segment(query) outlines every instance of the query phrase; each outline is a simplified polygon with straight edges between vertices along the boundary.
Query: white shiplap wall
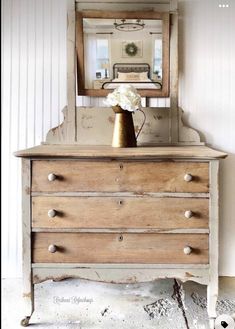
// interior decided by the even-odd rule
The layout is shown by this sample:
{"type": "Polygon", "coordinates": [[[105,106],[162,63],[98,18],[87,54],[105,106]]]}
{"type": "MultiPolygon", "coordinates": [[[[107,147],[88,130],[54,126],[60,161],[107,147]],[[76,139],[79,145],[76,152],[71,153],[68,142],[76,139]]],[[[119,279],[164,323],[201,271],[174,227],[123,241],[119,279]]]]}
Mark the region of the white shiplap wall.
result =
{"type": "Polygon", "coordinates": [[[12,153],[17,150],[40,144],[45,138],[47,132],[50,128],[58,125],[61,120],[61,110],[66,104],[66,0],[2,0],[2,111],[2,189],[3,193],[2,206],[2,242],[3,276],[12,277],[19,276],[21,272],[21,201],[20,160],[15,158],[12,153]]]}
{"type": "MultiPolygon", "coordinates": [[[[61,110],[66,104],[66,0],[2,0],[2,80],[3,84],[2,91],[3,98],[2,105],[2,135],[3,139],[2,158],[2,188],[4,192],[2,206],[2,235],[3,277],[15,277],[21,275],[21,220],[20,161],[12,156],[13,151],[38,144],[45,139],[47,131],[52,127],[58,125],[61,120],[61,110]]],[[[234,25],[234,1],[225,1],[230,4],[229,11],[223,13],[218,9],[218,0],[188,0],[180,2],[180,85],[180,102],[186,113],[186,120],[194,127],[201,131],[206,140],[215,146],[231,153],[230,157],[222,165],[221,197],[223,205],[221,215],[220,274],[225,275],[235,275],[234,244],[235,224],[235,199],[235,149],[234,145],[235,137],[233,127],[235,123],[235,111],[232,106],[232,85],[234,91],[234,58],[235,58],[233,37],[234,25]]],[[[98,105],[103,106],[102,100],[79,97],[78,102],[83,105],[98,105]]],[[[159,100],[159,105],[168,106],[168,100],[159,100]]]]}
{"type": "Polygon", "coordinates": [[[179,26],[180,36],[179,41],[180,57],[180,104],[186,113],[186,118],[189,124],[200,131],[202,138],[214,147],[229,153],[229,157],[221,163],[220,178],[220,199],[221,203],[220,214],[220,257],[219,262],[221,275],[235,276],[235,96],[235,39],[234,35],[235,27],[235,0],[198,0],[180,1],[180,22],[179,26]],[[228,4],[230,7],[219,7],[220,4],[228,4]]]}

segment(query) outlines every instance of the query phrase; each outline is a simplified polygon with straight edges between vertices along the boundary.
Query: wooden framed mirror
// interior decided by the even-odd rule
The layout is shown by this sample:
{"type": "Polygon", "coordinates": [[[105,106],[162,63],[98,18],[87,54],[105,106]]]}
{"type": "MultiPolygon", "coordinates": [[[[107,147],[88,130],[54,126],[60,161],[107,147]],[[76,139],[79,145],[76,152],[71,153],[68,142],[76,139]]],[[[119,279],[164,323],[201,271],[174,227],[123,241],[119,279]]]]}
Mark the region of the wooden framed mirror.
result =
{"type": "Polygon", "coordinates": [[[78,95],[93,96],[99,96],[104,97],[114,89],[121,84],[126,83],[132,84],[138,91],[141,96],[146,97],[167,97],[169,94],[169,13],[164,12],[146,11],[112,11],[108,12],[104,11],[76,11],[76,40],[77,62],[77,85],[78,95]]]}

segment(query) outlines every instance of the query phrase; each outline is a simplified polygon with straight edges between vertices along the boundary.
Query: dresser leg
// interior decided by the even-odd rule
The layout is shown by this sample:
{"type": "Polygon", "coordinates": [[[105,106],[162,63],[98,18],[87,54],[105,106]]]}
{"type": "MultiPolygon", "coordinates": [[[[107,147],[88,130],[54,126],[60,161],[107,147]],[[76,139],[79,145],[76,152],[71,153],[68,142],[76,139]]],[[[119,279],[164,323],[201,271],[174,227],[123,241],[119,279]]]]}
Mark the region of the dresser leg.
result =
{"type": "Polygon", "coordinates": [[[211,318],[209,320],[209,328],[211,329],[215,329],[215,319],[211,318]]]}
{"type": "Polygon", "coordinates": [[[210,329],[214,329],[215,320],[217,316],[216,311],[216,306],[218,295],[218,280],[214,280],[216,281],[209,283],[208,287],[207,288],[207,308],[209,319],[210,329]]]}
{"type": "Polygon", "coordinates": [[[28,326],[29,322],[34,310],[34,287],[32,279],[31,250],[31,197],[30,193],[31,189],[31,161],[28,159],[22,159],[22,212],[23,245],[23,293],[24,311],[26,316],[21,322],[21,326],[28,326]]]}
{"type": "Polygon", "coordinates": [[[24,282],[24,288],[26,285],[31,289],[27,290],[23,290],[28,292],[24,293],[26,292],[23,293],[24,311],[27,316],[24,316],[26,317],[22,319],[20,324],[25,327],[29,325],[29,322],[32,315],[34,311],[34,286],[31,282],[27,281],[29,282],[24,282]]]}
{"type": "Polygon", "coordinates": [[[207,308],[209,319],[210,329],[214,329],[215,321],[217,316],[216,311],[216,306],[218,295],[218,243],[218,224],[219,214],[218,197],[219,199],[218,190],[218,180],[219,160],[211,160],[210,163],[210,216],[209,227],[210,231],[209,238],[209,260],[210,268],[209,277],[209,281],[207,289],[207,308]]]}

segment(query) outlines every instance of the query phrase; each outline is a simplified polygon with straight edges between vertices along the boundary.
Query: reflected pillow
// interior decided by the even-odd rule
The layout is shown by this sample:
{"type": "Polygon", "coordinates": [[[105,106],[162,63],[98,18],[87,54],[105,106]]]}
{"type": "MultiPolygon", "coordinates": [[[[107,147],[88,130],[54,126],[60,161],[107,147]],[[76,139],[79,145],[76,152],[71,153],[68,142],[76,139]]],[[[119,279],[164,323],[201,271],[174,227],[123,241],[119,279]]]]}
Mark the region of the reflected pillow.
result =
{"type": "Polygon", "coordinates": [[[134,81],[132,80],[139,81],[140,79],[140,73],[132,72],[126,74],[126,79],[129,80],[134,81]]]}
{"type": "Polygon", "coordinates": [[[148,78],[148,72],[147,71],[145,72],[141,72],[140,75],[140,80],[147,80],[148,78]]]}
{"type": "Polygon", "coordinates": [[[139,72],[141,73],[135,72],[130,72],[126,73],[122,72],[118,72],[118,79],[121,81],[144,81],[148,80],[148,72],[139,72]]]}
{"type": "Polygon", "coordinates": [[[132,72],[125,73],[121,72],[118,72],[118,79],[122,81],[139,81],[140,79],[140,73],[132,72]]]}
{"type": "Polygon", "coordinates": [[[120,72],[118,72],[118,79],[122,81],[125,81],[126,79],[126,73],[120,72]]]}

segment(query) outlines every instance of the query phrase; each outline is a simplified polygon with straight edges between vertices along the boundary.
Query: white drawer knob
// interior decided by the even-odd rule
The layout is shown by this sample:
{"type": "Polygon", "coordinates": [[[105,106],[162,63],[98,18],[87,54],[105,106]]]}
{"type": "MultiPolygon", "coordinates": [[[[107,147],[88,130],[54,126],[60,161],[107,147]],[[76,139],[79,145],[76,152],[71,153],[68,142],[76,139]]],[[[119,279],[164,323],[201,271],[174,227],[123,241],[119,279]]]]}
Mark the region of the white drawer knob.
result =
{"type": "Polygon", "coordinates": [[[183,252],[184,250],[184,254],[188,255],[192,253],[192,248],[189,246],[185,246],[183,252]]]}
{"type": "Polygon", "coordinates": [[[191,174],[185,174],[184,179],[187,183],[188,182],[192,181],[193,177],[191,174]]]}
{"type": "Polygon", "coordinates": [[[56,246],[52,244],[53,245],[49,245],[48,250],[50,253],[55,253],[57,251],[57,247],[56,246]]]}
{"type": "Polygon", "coordinates": [[[193,217],[193,212],[191,210],[187,210],[187,212],[186,210],[184,215],[187,219],[191,219],[189,218],[193,217]]]}
{"type": "Polygon", "coordinates": [[[52,218],[56,216],[57,213],[56,210],[52,209],[51,208],[48,212],[48,217],[52,218]]]}
{"type": "Polygon", "coordinates": [[[54,181],[55,181],[57,177],[54,173],[50,173],[49,175],[48,173],[48,181],[51,181],[49,182],[54,181]]]}

